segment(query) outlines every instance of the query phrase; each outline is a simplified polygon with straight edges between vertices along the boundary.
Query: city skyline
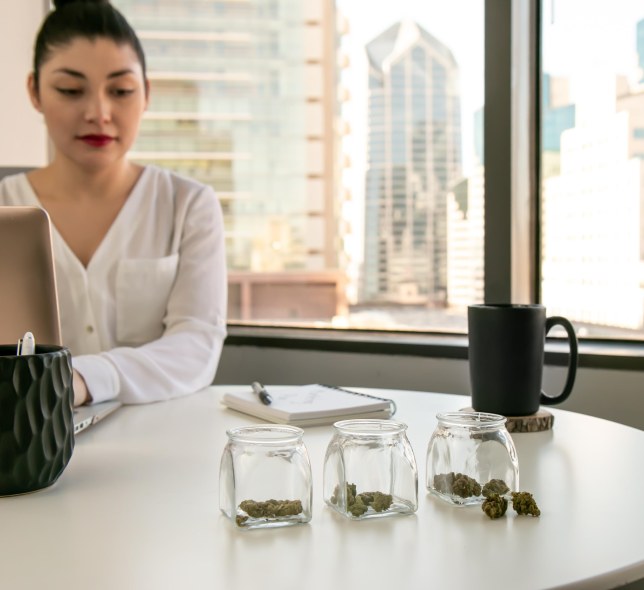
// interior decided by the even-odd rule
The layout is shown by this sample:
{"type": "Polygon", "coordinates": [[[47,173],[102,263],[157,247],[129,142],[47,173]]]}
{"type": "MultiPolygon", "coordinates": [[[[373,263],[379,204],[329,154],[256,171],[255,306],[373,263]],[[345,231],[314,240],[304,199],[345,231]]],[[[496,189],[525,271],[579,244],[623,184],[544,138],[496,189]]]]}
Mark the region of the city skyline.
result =
{"type": "MultiPolygon", "coordinates": [[[[453,83],[460,106],[460,142],[453,142],[462,175],[453,170],[437,192],[426,189],[418,166],[400,161],[398,175],[405,168],[403,188],[396,198],[405,202],[404,208],[386,205],[407,221],[391,231],[391,242],[410,243],[421,236],[419,202],[433,209],[431,239],[446,245],[428,256],[435,269],[431,273],[409,257],[387,280],[399,284],[384,296],[385,301],[423,305],[449,302],[450,279],[460,308],[480,292],[482,265],[469,263],[474,255],[483,256],[477,218],[482,210],[483,171],[479,164],[483,101],[483,2],[460,1],[440,12],[437,2],[422,6],[405,0],[377,11],[373,19],[359,18],[357,3],[339,0],[341,28],[336,32],[333,0],[306,3],[307,15],[299,2],[288,0],[267,4],[251,0],[233,5],[222,3],[217,12],[196,20],[179,2],[160,16],[135,0],[119,0],[139,30],[150,59],[154,98],[134,154],[142,161],[166,164],[215,186],[225,210],[231,276],[242,282],[231,284],[232,300],[255,321],[345,321],[349,326],[354,315],[345,303],[360,303],[359,289],[366,232],[363,223],[368,208],[364,193],[368,153],[376,153],[368,132],[368,44],[397,23],[415,22],[448,49],[459,69],[453,83]],[[454,240],[451,254],[445,236],[453,222],[454,240]],[[264,297],[250,303],[248,289],[264,297]],[[439,296],[433,301],[424,294],[433,289],[439,296]]],[[[557,176],[561,160],[558,155],[561,132],[586,113],[577,109],[576,93],[580,92],[581,72],[561,75],[544,67],[544,145],[548,174],[557,176]]],[[[553,51],[547,35],[551,26],[563,31],[568,18],[558,2],[544,6],[544,65],[553,51]],[[557,14],[549,21],[548,12],[553,6],[557,14]]],[[[572,58],[564,55],[557,66],[597,54],[575,47],[572,58]]],[[[627,83],[631,83],[639,61],[621,56],[630,66],[627,83]]],[[[620,41],[620,47],[638,47],[632,21],[629,43],[620,41]]],[[[608,69],[609,58],[600,61],[597,71],[608,69]]],[[[643,133],[637,125],[631,133],[643,133]]]]}

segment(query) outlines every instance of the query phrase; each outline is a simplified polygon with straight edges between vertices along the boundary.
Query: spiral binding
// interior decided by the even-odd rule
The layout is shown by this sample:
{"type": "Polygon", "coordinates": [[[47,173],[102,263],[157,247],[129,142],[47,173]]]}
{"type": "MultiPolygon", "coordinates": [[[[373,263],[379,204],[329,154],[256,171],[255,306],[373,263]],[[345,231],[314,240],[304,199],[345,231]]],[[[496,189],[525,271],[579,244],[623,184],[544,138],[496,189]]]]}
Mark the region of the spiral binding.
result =
{"type": "Polygon", "coordinates": [[[370,394],[349,390],[338,386],[326,384],[319,384],[324,387],[341,391],[349,394],[361,396],[381,401],[385,401],[389,402],[391,409],[391,416],[394,416],[396,414],[397,408],[395,401],[391,399],[377,396],[370,394]]]}

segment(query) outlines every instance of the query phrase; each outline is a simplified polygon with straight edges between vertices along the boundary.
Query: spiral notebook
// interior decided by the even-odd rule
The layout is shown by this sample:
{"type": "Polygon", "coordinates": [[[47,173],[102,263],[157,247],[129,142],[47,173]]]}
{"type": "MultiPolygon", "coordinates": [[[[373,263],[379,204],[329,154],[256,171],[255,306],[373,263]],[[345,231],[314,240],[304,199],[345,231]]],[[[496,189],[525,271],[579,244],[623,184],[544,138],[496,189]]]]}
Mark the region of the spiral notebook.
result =
{"type": "Polygon", "coordinates": [[[330,424],[338,420],[360,418],[388,419],[396,412],[396,406],[392,400],[329,385],[311,384],[300,386],[265,386],[273,401],[270,405],[263,404],[250,388],[246,391],[228,392],[224,394],[221,401],[226,407],[272,422],[300,426],[330,424]]]}

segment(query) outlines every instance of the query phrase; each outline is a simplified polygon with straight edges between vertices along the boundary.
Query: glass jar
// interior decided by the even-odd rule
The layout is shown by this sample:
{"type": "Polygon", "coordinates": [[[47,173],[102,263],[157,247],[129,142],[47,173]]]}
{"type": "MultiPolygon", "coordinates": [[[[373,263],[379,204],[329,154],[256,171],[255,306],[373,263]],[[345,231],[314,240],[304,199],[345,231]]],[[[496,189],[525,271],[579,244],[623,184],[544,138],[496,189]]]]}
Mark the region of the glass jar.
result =
{"type": "Polygon", "coordinates": [[[227,430],[229,440],[223,452],[220,467],[220,509],[238,528],[245,529],[284,526],[310,522],[312,514],[312,480],[309,456],[302,439],[304,430],[293,426],[273,425],[255,425],[227,430]]]}
{"type": "Polygon", "coordinates": [[[496,414],[476,412],[453,412],[437,414],[438,424],[428,443],[426,467],[426,485],[428,490],[442,499],[454,505],[482,504],[487,491],[504,494],[518,490],[519,482],[519,466],[515,447],[511,437],[505,426],[506,418],[496,414]]]}
{"type": "Polygon", "coordinates": [[[353,419],[334,423],[334,434],[327,448],[324,466],[324,500],[328,506],[350,519],[361,519],[416,512],[418,505],[418,480],[415,456],[406,435],[407,426],[403,423],[387,420],[353,419]]]}

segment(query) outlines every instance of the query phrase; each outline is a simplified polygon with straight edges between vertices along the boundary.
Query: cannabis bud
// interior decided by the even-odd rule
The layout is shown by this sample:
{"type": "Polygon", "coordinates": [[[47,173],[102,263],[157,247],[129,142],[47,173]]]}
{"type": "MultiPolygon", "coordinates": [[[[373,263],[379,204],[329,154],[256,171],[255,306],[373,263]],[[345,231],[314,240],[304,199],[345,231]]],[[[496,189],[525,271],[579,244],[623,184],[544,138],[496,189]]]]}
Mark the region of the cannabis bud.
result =
{"type": "Polygon", "coordinates": [[[486,496],[486,500],[482,504],[482,509],[489,518],[494,519],[499,518],[505,515],[508,506],[508,502],[506,498],[496,493],[491,493],[486,496]]]}
{"type": "MultiPolygon", "coordinates": [[[[367,492],[357,493],[357,489],[355,484],[346,483],[346,505],[347,511],[355,517],[361,516],[367,512],[370,506],[375,512],[382,512],[388,510],[393,501],[392,495],[379,492],[367,492]]],[[[330,500],[332,504],[337,504],[339,497],[340,487],[336,486],[330,500]]]]}
{"type": "Polygon", "coordinates": [[[392,503],[393,499],[391,494],[386,494],[379,492],[374,492],[372,506],[376,512],[381,512],[385,511],[389,509],[392,503]]]}
{"type": "Polygon", "coordinates": [[[476,480],[464,474],[451,472],[449,473],[434,475],[434,488],[441,493],[449,494],[453,494],[463,498],[474,496],[479,496],[481,493],[481,486],[476,480]]]}
{"type": "Polygon", "coordinates": [[[540,511],[531,493],[527,492],[514,492],[511,494],[513,507],[517,514],[522,515],[540,516],[540,511]]]}
{"type": "Polygon", "coordinates": [[[458,473],[455,476],[454,482],[452,487],[453,493],[463,498],[474,496],[479,496],[481,493],[481,486],[476,480],[466,475],[458,473]]]}
{"type": "Polygon", "coordinates": [[[237,525],[240,526],[246,522],[249,517],[256,518],[275,518],[287,516],[293,516],[301,513],[303,509],[301,500],[277,500],[271,499],[264,502],[260,502],[252,500],[244,500],[239,505],[239,509],[246,513],[246,515],[237,515],[236,520],[237,525]]]}
{"type": "Polygon", "coordinates": [[[476,480],[464,474],[451,472],[449,473],[434,475],[434,488],[441,493],[452,494],[465,498],[472,496],[477,496],[481,494],[481,486],[476,480]]]}
{"type": "Polygon", "coordinates": [[[509,492],[509,488],[503,480],[497,479],[492,479],[482,487],[482,495],[488,498],[494,494],[503,496],[509,492]]]}
{"type": "Polygon", "coordinates": [[[454,472],[442,474],[437,474],[434,476],[433,485],[435,490],[441,493],[448,494],[452,492],[452,487],[454,479],[454,472]]]}
{"type": "Polygon", "coordinates": [[[347,509],[353,516],[358,517],[362,515],[368,511],[368,505],[364,503],[362,495],[358,495],[351,504],[347,504],[347,509]]]}

